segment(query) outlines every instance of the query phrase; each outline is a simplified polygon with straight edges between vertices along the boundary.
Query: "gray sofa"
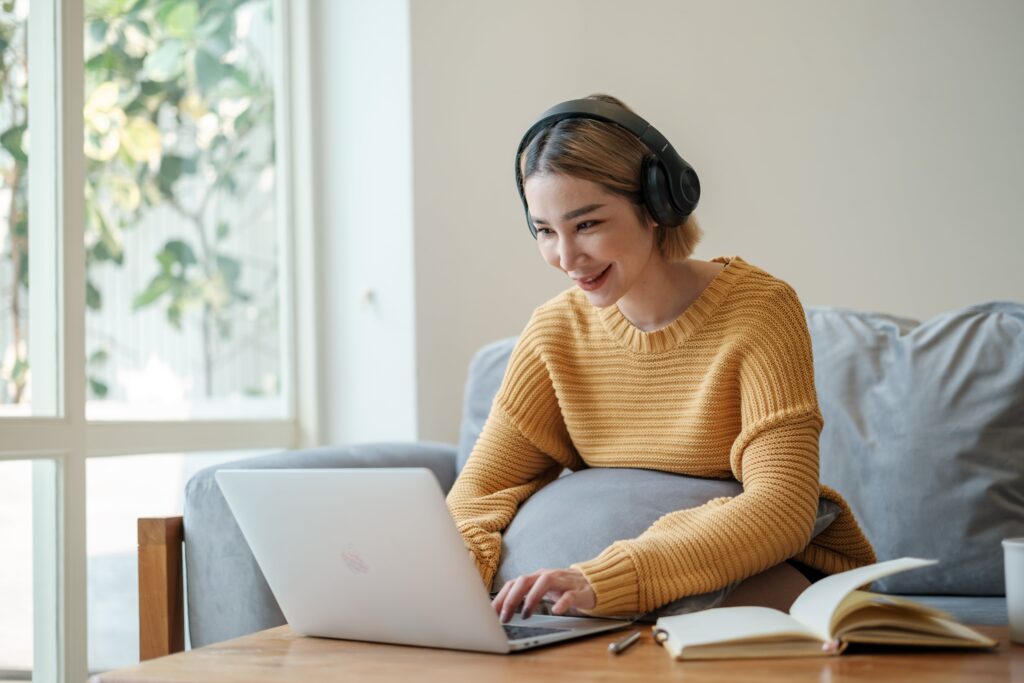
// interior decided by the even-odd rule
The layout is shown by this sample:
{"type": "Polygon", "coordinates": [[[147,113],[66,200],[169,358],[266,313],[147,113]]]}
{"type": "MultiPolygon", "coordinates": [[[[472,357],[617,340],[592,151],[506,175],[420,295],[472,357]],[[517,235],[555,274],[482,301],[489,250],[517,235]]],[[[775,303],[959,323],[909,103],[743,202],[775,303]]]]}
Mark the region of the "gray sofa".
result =
{"type": "MultiPolygon", "coordinates": [[[[807,316],[814,346],[816,381],[825,424],[821,439],[821,479],[845,495],[881,560],[907,555],[940,559],[937,566],[903,574],[875,584],[876,590],[910,596],[953,613],[969,624],[1003,624],[1007,622],[1000,538],[1024,535],[1024,304],[997,302],[954,311],[921,323],[909,319],[823,307],[808,307],[807,316]]],[[[459,444],[427,443],[376,443],[298,450],[235,461],[200,471],[187,483],[184,514],[187,619],[192,648],[285,623],[284,619],[213,478],[214,471],[227,468],[426,467],[432,470],[444,490],[449,490],[478,436],[501,380],[514,338],[494,342],[478,351],[469,368],[459,444]]]]}

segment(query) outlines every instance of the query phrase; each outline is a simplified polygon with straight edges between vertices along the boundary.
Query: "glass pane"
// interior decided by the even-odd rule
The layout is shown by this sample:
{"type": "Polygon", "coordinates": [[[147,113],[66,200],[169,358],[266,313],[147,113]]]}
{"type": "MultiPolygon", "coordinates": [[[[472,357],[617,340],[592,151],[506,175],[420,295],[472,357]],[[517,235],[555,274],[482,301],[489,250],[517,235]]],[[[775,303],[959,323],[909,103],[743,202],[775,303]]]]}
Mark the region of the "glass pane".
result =
{"type": "Polygon", "coordinates": [[[138,577],[137,518],[177,516],[182,514],[185,485],[194,473],[207,466],[270,451],[234,451],[230,452],[107,457],[87,459],[88,640],[89,672],[101,672],[138,663],[138,577]]]}
{"type": "Polygon", "coordinates": [[[53,671],[55,642],[34,642],[33,633],[56,633],[56,550],[55,523],[56,519],[55,478],[56,466],[52,460],[0,461],[0,546],[4,550],[0,568],[0,680],[30,680],[34,669],[53,671]],[[34,657],[44,657],[45,661],[34,667],[34,657]]]}
{"type": "Polygon", "coordinates": [[[31,375],[29,368],[28,291],[29,277],[27,205],[28,173],[28,95],[27,36],[28,0],[0,4],[0,131],[0,415],[30,415],[31,375]]]}
{"type": "Polygon", "coordinates": [[[223,0],[215,3],[180,0],[85,0],[85,108],[87,292],[88,419],[284,417],[278,300],[280,281],[276,194],[273,79],[275,51],[270,0],[223,0]]]}

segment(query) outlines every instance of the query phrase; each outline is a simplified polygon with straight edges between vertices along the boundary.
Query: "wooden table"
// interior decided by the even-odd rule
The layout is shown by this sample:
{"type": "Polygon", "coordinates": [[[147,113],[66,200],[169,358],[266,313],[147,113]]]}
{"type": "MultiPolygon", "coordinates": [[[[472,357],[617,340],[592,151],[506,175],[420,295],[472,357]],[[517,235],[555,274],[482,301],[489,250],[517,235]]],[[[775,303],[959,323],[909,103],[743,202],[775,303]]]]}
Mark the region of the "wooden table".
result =
{"type": "Polygon", "coordinates": [[[1009,643],[1007,627],[976,627],[979,631],[999,640],[999,649],[989,652],[927,651],[848,654],[826,658],[673,662],[661,646],[654,643],[647,628],[640,642],[617,657],[606,652],[608,643],[622,634],[604,634],[512,655],[495,655],[302,637],[295,635],[287,625],[251,635],[160,658],[93,677],[91,683],[237,681],[252,683],[279,681],[436,681],[445,683],[490,681],[649,681],[674,680],[697,681],[813,681],[827,683],[843,681],[954,682],[1011,681],[1024,683],[1024,645],[1009,643]]]}

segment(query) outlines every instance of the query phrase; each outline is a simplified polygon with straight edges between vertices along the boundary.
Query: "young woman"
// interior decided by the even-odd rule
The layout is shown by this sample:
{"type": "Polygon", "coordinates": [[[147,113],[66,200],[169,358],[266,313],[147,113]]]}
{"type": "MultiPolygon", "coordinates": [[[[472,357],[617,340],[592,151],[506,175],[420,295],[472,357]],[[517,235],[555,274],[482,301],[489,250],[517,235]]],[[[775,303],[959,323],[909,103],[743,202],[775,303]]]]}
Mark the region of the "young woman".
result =
{"type": "Polygon", "coordinates": [[[472,454],[447,498],[450,509],[488,587],[498,567],[502,534],[523,501],[568,468],[606,467],[643,468],[701,477],[733,477],[744,485],[742,494],[664,516],[636,539],[617,541],[593,559],[562,568],[541,570],[505,583],[493,603],[506,622],[519,607],[527,617],[546,596],[555,615],[575,611],[599,615],[638,615],[687,595],[709,592],[745,579],[732,594],[733,600],[759,602],[758,593],[797,593],[808,584],[803,573],[834,573],[875,561],[873,551],[841,497],[818,481],[818,436],[823,425],[814,386],[810,339],[800,301],[789,285],[737,257],[700,261],[690,257],[701,233],[691,212],[700,193],[695,174],[654,129],[614,98],[598,95],[553,107],[525,135],[516,158],[517,182],[542,258],[573,281],[572,287],[536,309],[516,344],[490,414],[472,454]],[[842,513],[823,533],[810,540],[819,494],[839,503],[842,513]]]}

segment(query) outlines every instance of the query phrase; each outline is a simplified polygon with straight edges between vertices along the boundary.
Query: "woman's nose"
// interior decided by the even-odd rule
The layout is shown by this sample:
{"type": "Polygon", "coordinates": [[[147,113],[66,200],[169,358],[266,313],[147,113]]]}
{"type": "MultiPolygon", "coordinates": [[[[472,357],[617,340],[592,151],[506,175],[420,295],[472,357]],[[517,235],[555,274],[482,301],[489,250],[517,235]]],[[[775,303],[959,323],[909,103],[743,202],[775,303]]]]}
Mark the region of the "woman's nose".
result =
{"type": "Polygon", "coordinates": [[[561,241],[559,252],[559,263],[562,270],[568,272],[573,270],[575,263],[580,255],[580,251],[574,240],[566,239],[561,241]]]}

